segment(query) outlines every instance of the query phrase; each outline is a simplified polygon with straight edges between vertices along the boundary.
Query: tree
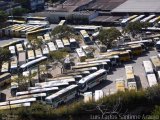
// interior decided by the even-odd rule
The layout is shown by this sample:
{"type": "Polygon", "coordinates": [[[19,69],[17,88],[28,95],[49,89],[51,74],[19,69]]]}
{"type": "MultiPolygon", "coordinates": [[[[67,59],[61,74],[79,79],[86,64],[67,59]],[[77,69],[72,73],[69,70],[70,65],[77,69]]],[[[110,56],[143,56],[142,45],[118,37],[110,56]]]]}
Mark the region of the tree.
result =
{"type": "Polygon", "coordinates": [[[10,59],[11,55],[10,51],[9,50],[9,49],[4,48],[0,48],[0,62],[6,61],[10,59]]]}
{"type": "Polygon", "coordinates": [[[150,25],[147,23],[142,23],[137,21],[135,22],[130,22],[124,29],[125,32],[132,33],[130,34],[134,37],[136,37],[134,36],[142,31],[142,28],[146,28],[150,25]]]}
{"type": "Polygon", "coordinates": [[[68,53],[67,53],[65,49],[62,49],[62,50],[50,52],[49,55],[50,60],[54,61],[55,60],[60,63],[62,64],[61,71],[62,73],[64,63],[64,59],[68,53]]]}
{"type": "Polygon", "coordinates": [[[13,11],[13,15],[16,16],[21,16],[29,12],[30,11],[24,8],[14,8],[13,11]]]}
{"type": "Polygon", "coordinates": [[[0,10],[0,28],[4,27],[4,23],[7,19],[8,15],[6,12],[0,10]]]}
{"type": "Polygon", "coordinates": [[[98,39],[104,44],[108,47],[111,47],[112,42],[117,39],[119,39],[120,35],[121,37],[121,32],[117,29],[115,28],[111,28],[106,30],[104,29],[100,30],[100,32],[98,36],[98,39]]]}
{"type": "Polygon", "coordinates": [[[55,36],[59,37],[60,38],[66,37],[69,38],[69,37],[74,35],[74,31],[73,28],[66,25],[61,25],[63,26],[59,26],[55,27],[53,31],[52,30],[52,35],[55,36]]]}

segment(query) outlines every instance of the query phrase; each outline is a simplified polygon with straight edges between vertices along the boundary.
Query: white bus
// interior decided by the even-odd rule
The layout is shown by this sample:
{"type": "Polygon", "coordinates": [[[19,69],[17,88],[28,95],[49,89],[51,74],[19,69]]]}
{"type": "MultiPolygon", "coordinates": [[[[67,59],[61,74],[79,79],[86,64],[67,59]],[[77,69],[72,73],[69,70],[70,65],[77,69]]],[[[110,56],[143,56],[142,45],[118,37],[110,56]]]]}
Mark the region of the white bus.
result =
{"type": "Polygon", "coordinates": [[[158,56],[153,56],[151,57],[150,58],[150,59],[154,68],[155,72],[159,71],[160,69],[160,60],[158,56]]]}
{"type": "Polygon", "coordinates": [[[1,69],[1,73],[4,73],[9,72],[9,63],[7,62],[3,62],[2,65],[1,69]]]}
{"type": "Polygon", "coordinates": [[[18,52],[22,52],[24,50],[22,44],[16,44],[17,53],[18,52]]]}
{"type": "Polygon", "coordinates": [[[64,47],[63,42],[59,39],[55,40],[58,50],[59,49],[63,49],[64,47]]]}
{"type": "Polygon", "coordinates": [[[8,48],[10,46],[17,45],[15,44],[23,43],[25,41],[23,40],[16,40],[11,42],[10,42],[1,46],[3,48],[8,48]]]}
{"type": "Polygon", "coordinates": [[[10,105],[23,103],[32,102],[36,102],[36,98],[24,98],[26,99],[13,100],[12,101],[0,102],[0,106],[10,105]]]}
{"type": "Polygon", "coordinates": [[[83,39],[84,43],[88,45],[92,44],[92,42],[89,35],[88,34],[85,30],[80,30],[80,33],[83,39]]]}
{"type": "Polygon", "coordinates": [[[79,59],[81,62],[85,61],[85,60],[87,57],[83,49],[81,48],[77,48],[76,50],[77,56],[78,54],[79,59]]]}
{"type": "Polygon", "coordinates": [[[145,15],[141,15],[131,20],[130,22],[134,22],[139,21],[143,18],[145,17],[145,15]]]}
{"type": "MultiPolygon", "coordinates": [[[[52,79],[53,78],[49,79],[45,80],[48,81],[49,81],[53,83],[60,82],[66,82],[70,84],[75,84],[76,82],[74,77],[72,76],[68,77],[70,76],[66,77],[62,77],[54,78],[52,79]]],[[[38,83],[37,82],[37,84],[38,84],[38,83]]]]}
{"type": "Polygon", "coordinates": [[[16,93],[16,96],[28,95],[31,94],[42,93],[46,93],[48,95],[54,93],[60,89],[57,87],[51,87],[49,88],[39,88],[31,90],[19,92],[16,93]]]}
{"type": "Polygon", "coordinates": [[[124,93],[125,89],[125,80],[123,78],[120,78],[116,79],[115,83],[116,81],[116,90],[119,91],[123,91],[124,93]]]}
{"type": "Polygon", "coordinates": [[[28,61],[34,60],[35,58],[34,51],[32,50],[28,50],[27,53],[28,61]]]}
{"type": "Polygon", "coordinates": [[[147,78],[149,85],[149,87],[153,87],[151,86],[156,85],[158,84],[157,81],[155,74],[149,74],[148,73],[147,78]]]}
{"type": "Polygon", "coordinates": [[[61,26],[66,24],[66,20],[61,20],[58,25],[61,26]]]}
{"type": "Polygon", "coordinates": [[[0,110],[4,110],[18,108],[23,107],[27,107],[31,106],[30,102],[23,103],[17,104],[15,104],[9,105],[9,101],[8,104],[5,105],[0,107],[0,110]]]}
{"type": "Polygon", "coordinates": [[[56,51],[56,48],[53,42],[51,42],[47,43],[48,46],[50,51],[56,51]]]}
{"type": "Polygon", "coordinates": [[[12,100],[16,100],[28,98],[36,98],[36,100],[44,100],[45,96],[46,98],[46,93],[40,93],[36,94],[32,94],[19,96],[13,97],[8,98],[7,100],[11,101],[12,100]]]}
{"type": "Polygon", "coordinates": [[[125,27],[129,21],[137,17],[139,15],[131,15],[133,16],[129,16],[129,17],[122,20],[121,23],[122,27],[125,27]]]}
{"type": "Polygon", "coordinates": [[[9,46],[10,53],[13,55],[16,55],[16,51],[15,46],[9,46]]]}
{"type": "Polygon", "coordinates": [[[17,58],[18,57],[15,56],[11,57],[10,68],[10,70],[11,73],[16,73],[17,72],[18,64],[17,58]]]}
{"type": "Polygon", "coordinates": [[[34,16],[36,17],[32,16],[28,16],[30,17],[27,17],[27,21],[31,20],[35,21],[34,20],[47,21],[48,18],[46,17],[34,16]]]}
{"type": "Polygon", "coordinates": [[[137,84],[136,84],[134,72],[133,67],[128,65],[129,66],[125,66],[126,78],[127,83],[128,87],[129,90],[133,90],[137,91],[137,84]]]}
{"type": "Polygon", "coordinates": [[[98,70],[97,67],[88,67],[90,68],[85,68],[73,70],[73,72],[79,72],[86,71],[90,71],[90,73],[96,72],[98,70]]]}
{"type": "Polygon", "coordinates": [[[92,34],[101,30],[102,28],[102,26],[88,25],[77,25],[73,27],[77,33],[81,30],[85,30],[89,33],[87,34],[92,34]]]}
{"type": "Polygon", "coordinates": [[[49,33],[45,33],[47,34],[44,34],[44,41],[47,42],[51,41],[51,38],[49,33]]]}
{"type": "Polygon", "coordinates": [[[107,75],[107,71],[105,69],[101,69],[83,78],[78,82],[79,90],[82,92],[84,92],[89,89],[95,86],[101,82],[102,80],[106,80],[107,75]]]}
{"type": "Polygon", "coordinates": [[[48,58],[46,56],[42,56],[42,57],[36,59],[28,62],[20,66],[20,70],[21,72],[25,71],[30,68],[35,66],[46,60],[48,58]]]}
{"type": "Polygon", "coordinates": [[[154,17],[156,16],[154,15],[150,15],[146,17],[139,22],[147,22],[154,17]]]}
{"type": "Polygon", "coordinates": [[[42,47],[42,51],[43,55],[48,55],[49,54],[49,50],[47,45],[45,45],[42,47]]]}
{"type": "Polygon", "coordinates": [[[78,96],[78,85],[71,85],[67,87],[51,95],[47,97],[46,96],[46,100],[45,98],[47,104],[50,104],[54,107],[58,107],[58,106],[68,102],[69,101],[77,96],[78,96]]]}
{"type": "Polygon", "coordinates": [[[153,67],[151,61],[147,60],[149,61],[143,61],[143,64],[145,71],[146,74],[153,74],[154,72],[153,67]]]}
{"type": "Polygon", "coordinates": [[[111,65],[111,61],[109,59],[106,59],[102,60],[97,60],[85,62],[79,62],[75,64],[78,65],[84,65],[97,63],[101,63],[106,62],[108,65],[108,69],[106,69],[108,73],[109,72],[112,66],[111,65]]]}
{"type": "Polygon", "coordinates": [[[101,90],[96,90],[95,93],[95,101],[97,101],[104,97],[104,92],[101,90]]]}
{"type": "Polygon", "coordinates": [[[151,26],[155,26],[153,25],[160,20],[160,16],[159,16],[157,17],[156,17],[150,20],[149,23],[151,26]]]}
{"type": "Polygon", "coordinates": [[[42,52],[40,48],[38,49],[36,49],[35,52],[35,57],[38,58],[42,57],[42,52]]]}

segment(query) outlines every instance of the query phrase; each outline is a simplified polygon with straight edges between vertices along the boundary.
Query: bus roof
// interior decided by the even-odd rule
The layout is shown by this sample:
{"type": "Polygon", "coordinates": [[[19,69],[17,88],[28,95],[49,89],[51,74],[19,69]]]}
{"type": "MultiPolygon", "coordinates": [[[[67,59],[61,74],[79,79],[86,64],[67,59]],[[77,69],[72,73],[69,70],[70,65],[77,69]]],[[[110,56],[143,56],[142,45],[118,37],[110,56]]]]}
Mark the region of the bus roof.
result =
{"type": "Polygon", "coordinates": [[[105,72],[106,74],[106,70],[105,69],[101,69],[83,78],[78,82],[80,83],[84,83],[88,81],[88,80],[93,78],[100,74],[100,73],[104,73],[105,72]]]}
{"type": "Polygon", "coordinates": [[[158,56],[152,56],[150,57],[152,64],[153,62],[154,67],[160,67],[160,58],[159,60],[158,56]]]}
{"type": "Polygon", "coordinates": [[[148,74],[149,73],[154,73],[151,61],[147,60],[149,61],[143,61],[144,68],[146,73],[148,74]]]}
{"type": "Polygon", "coordinates": [[[48,99],[53,99],[60,95],[65,93],[66,92],[70,90],[78,87],[78,85],[71,85],[67,87],[49,96],[45,98],[48,99]]]}
{"type": "Polygon", "coordinates": [[[79,57],[81,57],[86,56],[86,55],[82,48],[77,48],[76,51],[79,57]]]}
{"type": "Polygon", "coordinates": [[[150,87],[157,84],[157,80],[155,74],[147,74],[147,76],[148,82],[150,87]]]}

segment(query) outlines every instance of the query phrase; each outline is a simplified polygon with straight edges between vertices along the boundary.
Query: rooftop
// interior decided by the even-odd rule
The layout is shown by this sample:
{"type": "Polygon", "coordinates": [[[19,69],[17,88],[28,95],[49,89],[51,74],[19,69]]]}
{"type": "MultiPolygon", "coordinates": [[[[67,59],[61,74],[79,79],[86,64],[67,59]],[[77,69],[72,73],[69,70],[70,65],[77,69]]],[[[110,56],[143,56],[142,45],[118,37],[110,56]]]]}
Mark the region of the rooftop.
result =
{"type": "Polygon", "coordinates": [[[113,12],[117,12],[115,13],[120,12],[154,12],[152,13],[160,12],[160,0],[128,0],[116,8],[111,11],[113,12]]]}

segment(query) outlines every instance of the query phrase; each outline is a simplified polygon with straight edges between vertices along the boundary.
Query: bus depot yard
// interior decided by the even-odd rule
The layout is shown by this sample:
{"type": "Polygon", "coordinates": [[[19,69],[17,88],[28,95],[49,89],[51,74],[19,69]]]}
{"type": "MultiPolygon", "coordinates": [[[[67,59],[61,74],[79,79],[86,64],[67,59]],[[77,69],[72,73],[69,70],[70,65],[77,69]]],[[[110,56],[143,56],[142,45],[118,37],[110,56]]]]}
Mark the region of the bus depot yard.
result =
{"type": "MultiPolygon", "coordinates": [[[[159,23],[160,17],[155,15],[151,15],[147,16],[143,15],[133,15],[121,20],[119,28],[122,30],[128,24],[136,21],[149,22],[150,27],[142,29],[145,34],[145,39],[141,38],[137,39],[130,38],[129,34],[123,34],[120,36],[120,40],[115,40],[112,48],[108,49],[105,44],[98,39],[98,36],[103,28],[102,26],[84,25],[70,26],[75,34],[75,36],[71,35],[68,37],[53,35],[53,32],[49,25],[39,25],[39,22],[33,22],[35,24],[13,24],[0,30],[0,36],[4,37],[0,42],[6,44],[1,44],[1,49],[8,49],[11,55],[10,59],[1,63],[0,88],[1,88],[0,105],[1,110],[20,107],[26,107],[30,106],[37,101],[41,101],[43,103],[48,104],[55,108],[68,103],[72,100],[82,99],[86,102],[93,98],[96,101],[105,96],[116,93],[118,91],[136,91],[157,85],[160,79],[160,54],[157,52],[160,50],[160,46],[159,42],[160,36],[157,32],[159,27],[154,27],[159,23]],[[59,59],[53,61],[51,58],[64,53],[65,53],[62,64],[59,59]],[[5,43],[5,37],[13,37],[15,38],[10,42],[5,43]],[[4,94],[6,94],[6,99],[4,99],[4,94]],[[125,40],[126,36],[129,40],[125,40]],[[50,53],[54,53],[52,57],[50,53]]],[[[33,17],[28,17],[30,22],[38,20],[47,21],[46,18],[33,17]]],[[[57,27],[66,27],[66,20],[61,20],[57,27]]]]}

